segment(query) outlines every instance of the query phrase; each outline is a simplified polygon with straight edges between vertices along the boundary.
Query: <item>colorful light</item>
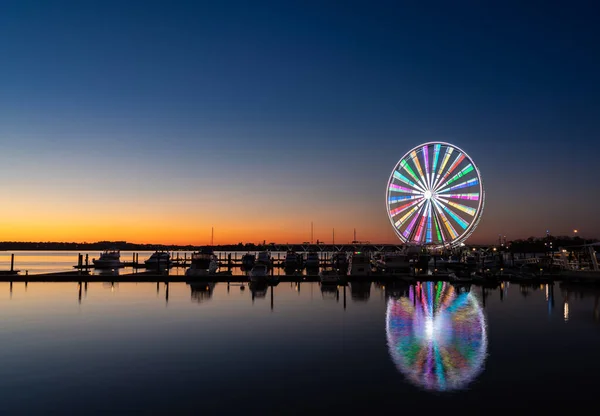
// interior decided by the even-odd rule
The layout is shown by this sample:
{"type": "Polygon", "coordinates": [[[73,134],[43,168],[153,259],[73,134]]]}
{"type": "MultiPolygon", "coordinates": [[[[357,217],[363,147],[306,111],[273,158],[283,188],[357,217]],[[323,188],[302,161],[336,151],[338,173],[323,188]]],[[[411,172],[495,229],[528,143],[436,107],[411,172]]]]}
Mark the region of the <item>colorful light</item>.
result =
{"type": "Polygon", "coordinates": [[[416,147],[408,152],[400,160],[393,171],[388,182],[386,202],[390,220],[396,233],[402,242],[412,244],[425,244],[432,247],[457,246],[473,232],[480,219],[484,204],[484,192],[479,171],[473,161],[465,152],[453,145],[441,142],[430,142],[416,147]],[[396,204],[413,201],[398,208],[396,204]],[[461,189],[460,193],[452,192],[461,189]]]}
{"type": "Polygon", "coordinates": [[[425,282],[410,288],[408,297],[392,298],[388,300],[386,316],[386,330],[388,350],[398,370],[413,384],[426,390],[447,391],[464,389],[480,374],[483,369],[487,352],[487,337],[485,317],[477,299],[472,293],[459,293],[451,284],[444,282],[425,282]]]}

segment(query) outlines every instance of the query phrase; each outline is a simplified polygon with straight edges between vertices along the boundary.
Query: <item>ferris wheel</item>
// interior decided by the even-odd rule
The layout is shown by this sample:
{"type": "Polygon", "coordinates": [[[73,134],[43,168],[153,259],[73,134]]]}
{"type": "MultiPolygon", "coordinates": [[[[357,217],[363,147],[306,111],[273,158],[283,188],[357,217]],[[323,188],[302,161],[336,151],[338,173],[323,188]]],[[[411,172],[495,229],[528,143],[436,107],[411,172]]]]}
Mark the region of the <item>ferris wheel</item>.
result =
{"type": "Polygon", "coordinates": [[[396,234],[403,243],[429,246],[433,248],[453,247],[458,245],[469,237],[476,227],[482,215],[485,196],[480,172],[471,158],[461,149],[451,144],[443,142],[428,142],[413,148],[402,157],[393,170],[388,181],[386,193],[386,203],[388,216],[396,234]]]}

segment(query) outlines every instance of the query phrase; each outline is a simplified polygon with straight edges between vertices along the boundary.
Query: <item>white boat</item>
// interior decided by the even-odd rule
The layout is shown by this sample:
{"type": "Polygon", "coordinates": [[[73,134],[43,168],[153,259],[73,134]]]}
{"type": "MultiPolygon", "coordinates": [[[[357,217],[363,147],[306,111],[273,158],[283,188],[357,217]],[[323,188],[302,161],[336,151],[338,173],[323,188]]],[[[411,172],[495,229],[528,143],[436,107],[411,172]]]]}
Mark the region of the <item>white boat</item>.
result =
{"type": "Polygon", "coordinates": [[[147,259],[144,262],[147,268],[164,268],[171,267],[172,263],[169,252],[164,251],[156,251],[147,259]]]}
{"type": "Polygon", "coordinates": [[[120,261],[120,251],[116,249],[110,249],[102,252],[99,259],[92,259],[93,264],[97,268],[117,268],[122,266],[122,263],[120,261]]]}
{"type": "Polygon", "coordinates": [[[271,265],[271,257],[270,252],[266,251],[263,251],[258,253],[255,263],[255,265],[264,265],[268,267],[272,266],[271,265]]]}
{"type": "Polygon", "coordinates": [[[337,270],[329,268],[324,268],[319,272],[319,276],[321,284],[324,285],[336,285],[339,283],[340,277],[337,271],[337,270]]]}
{"type": "Polygon", "coordinates": [[[308,269],[314,269],[319,268],[320,264],[320,261],[318,252],[314,251],[309,251],[307,254],[305,262],[305,267],[308,269]]]}
{"type": "Polygon", "coordinates": [[[367,253],[359,252],[353,252],[350,256],[348,270],[347,274],[350,276],[371,276],[372,272],[370,257],[367,253]]]}
{"type": "Polygon", "coordinates": [[[212,274],[216,273],[219,266],[218,260],[212,249],[202,249],[201,251],[192,253],[191,261],[191,265],[186,271],[186,276],[200,276],[212,274]]]}
{"type": "Polygon", "coordinates": [[[256,264],[251,270],[249,274],[250,278],[251,281],[264,280],[267,278],[268,274],[268,268],[266,265],[262,264],[256,264]]]}

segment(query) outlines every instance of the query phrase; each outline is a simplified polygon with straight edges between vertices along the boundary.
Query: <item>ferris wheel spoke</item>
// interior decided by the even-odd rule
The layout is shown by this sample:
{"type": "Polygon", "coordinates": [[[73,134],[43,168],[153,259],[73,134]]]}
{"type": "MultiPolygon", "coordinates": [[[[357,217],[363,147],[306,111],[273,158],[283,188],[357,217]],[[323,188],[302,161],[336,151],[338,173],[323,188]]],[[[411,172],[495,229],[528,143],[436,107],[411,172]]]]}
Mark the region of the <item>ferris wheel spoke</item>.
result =
{"type": "Polygon", "coordinates": [[[454,149],[451,147],[446,147],[446,150],[442,159],[442,163],[441,163],[435,179],[434,182],[433,186],[435,187],[437,181],[438,181],[442,174],[452,154],[454,149]]]}
{"type": "Polygon", "coordinates": [[[436,209],[438,216],[440,217],[450,236],[450,239],[454,239],[458,237],[458,234],[446,216],[443,211],[442,206],[438,200],[434,200],[434,205],[436,209]]]}
{"type": "Polygon", "coordinates": [[[402,193],[413,194],[417,194],[421,196],[422,192],[392,183],[388,188],[390,192],[402,193]]]}
{"type": "Polygon", "coordinates": [[[456,168],[465,158],[465,155],[459,152],[456,158],[452,163],[444,175],[439,178],[438,179],[438,183],[433,185],[435,190],[439,185],[441,183],[446,180],[446,179],[456,168]]]}
{"type": "Polygon", "coordinates": [[[477,178],[473,178],[456,185],[454,185],[448,188],[445,188],[441,190],[436,190],[436,193],[439,194],[469,187],[474,186],[479,184],[479,179],[477,178]]]}
{"type": "Polygon", "coordinates": [[[432,183],[433,185],[433,181],[436,170],[437,165],[441,148],[441,144],[435,144],[434,147],[434,152],[433,163],[431,171],[431,175],[432,183]]]}
{"type": "Polygon", "coordinates": [[[423,146],[422,150],[424,161],[425,174],[426,184],[428,189],[431,189],[431,186],[429,170],[429,155],[428,146],[426,145],[424,146],[423,146]]]}
{"type": "Polygon", "coordinates": [[[415,205],[398,220],[395,222],[395,226],[398,230],[404,223],[406,223],[413,214],[418,211],[418,210],[423,202],[422,200],[420,201],[416,201],[412,203],[406,205],[415,205]]]}
{"type": "Polygon", "coordinates": [[[419,183],[424,189],[428,188],[424,173],[421,167],[421,165],[419,161],[418,155],[416,151],[412,151],[410,155],[411,158],[419,174],[419,183]]]}
{"type": "MultiPolygon", "coordinates": [[[[412,180],[410,181],[414,184],[412,186],[424,192],[425,188],[420,182],[419,176],[417,175],[410,165],[408,161],[410,157],[409,155],[407,158],[403,159],[400,163],[400,168],[405,170],[412,180]],[[413,183],[412,181],[413,179],[415,181],[413,183]]],[[[399,168],[398,171],[400,170],[399,168]]]]}
{"type": "Polygon", "coordinates": [[[412,241],[415,228],[414,228],[417,221],[420,217],[421,216],[421,212],[423,211],[426,204],[421,204],[423,205],[417,205],[417,209],[413,215],[411,220],[410,221],[403,234],[409,241],[412,241]]]}
{"type": "Polygon", "coordinates": [[[450,209],[442,200],[438,199],[437,198],[436,203],[440,204],[443,210],[457,223],[458,223],[463,230],[467,228],[469,225],[469,223],[463,219],[460,215],[450,209]]]}
{"type": "Polygon", "coordinates": [[[401,213],[407,209],[416,205],[421,201],[419,200],[415,200],[417,201],[413,201],[401,206],[396,208],[392,210],[390,210],[390,215],[393,217],[401,213]]]}
{"type": "Polygon", "coordinates": [[[405,196],[400,196],[390,197],[389,196],[388,201],[390,205],[395,204],[396,204],[400,202],[424,198],[423,197],[422,195],[409,195],[405,196]]]}
{"type": "Polygon", "coordinates": [[[456,203],[452,201],[446,200],[438,197],[438,200],[442,201],[446,204],[472,216],[474,216],[476,212],[476,209],[471,207],[456,203]]]}
{"type": "Polygon", "coordinates": [[[425,240],[426,243],[430,243],[433,241],[432,238],[432,211],[431,202],[428,203],[427,218],[425,240]]]}
{"type": "Polygon", "coordinates": [[[424,227],[425,227],[430,205],[430,200],[428,200],[424,207],[424,208],[421,212],[421,216],[419,220],[419,224],[416,230],[415,239],[416,243],[421,243],[422,240],[424,235],[423,234],[424,227]]]}
{"type": "Polygon", "coordinates": [[[457,180],[465,176],[474,170],[474,166],[470,163],[462,169],[451,178],[442,185],[442,181],[437,185],[438,189],[440,187],[444,187],[448,186],[457,180]]]}
{"type": "MultiPolygon", "coordinates": [[[[479,200],[479,193],[467,193],[463,194],[455,194],[443,195],[443,198],[464,199],[462,200],[479,200]]],[[[437,196],[442,197],[442,194],[437,196]]]]}
{"type": "MultiPolygon", "coordinates": [[[[438,241],[443,244],[447,239],[444,238],[444,232],[440,225],[440,219],[437,214],[435,209],[432,208],[432,213],[434,226],[436,231],[437,241],[438,241]]],[[[433,208],[433,203],[432,206],[433,208]]]]}
{"type": "Polygon", "coordinates": [[[418,184],[414,182],[405,176],[397,170],[396,170],[393,175],[395,179],[396,179],[406,184],[421,192],[425,192],[425,189],[423,188],[418,184]]]}

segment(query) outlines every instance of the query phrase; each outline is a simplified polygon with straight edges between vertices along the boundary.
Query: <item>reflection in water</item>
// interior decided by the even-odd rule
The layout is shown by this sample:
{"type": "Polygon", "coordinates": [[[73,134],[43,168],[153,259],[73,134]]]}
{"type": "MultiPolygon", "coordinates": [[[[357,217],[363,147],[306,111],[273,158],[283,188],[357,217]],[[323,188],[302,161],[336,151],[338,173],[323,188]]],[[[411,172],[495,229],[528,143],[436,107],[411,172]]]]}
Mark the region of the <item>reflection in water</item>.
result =
{"type": "Polygon", "coordinates": [[[392,298],[388,300],[386,316],[386,328],[388,348],[395,365],[412,383],[427,390],[445,391],[465,388],[483,369],[487,348],[486,324],[482,310],[475,295],[469,292],[460,293],[450,284],[443,282],[425,282],[410,288],[408,297],[392,298]]]}
{"type": "Polygon", "coordinates": [[[339,290],[337,285],[333,284],[321,284],[320,287],[323,299],[328,299],[335,300],[339,301],[339,290]]]}
{"type": "Polygon", "coordinates": [[[190,287],[191,291],[191,299],[199,303],[211,299],[213,291],[215,286],[215,282],[189,282],[187,283],[190,287]]]}
{"type": "Polygon", "coordinates": [[[255,298],[265,298],[267,294],[268,286],[267,281],[265,280],[260,280],[258,281],[251,281],[248,285],[251,291],[252,297],[253,302],[255,298]]]}
{"type": "Polygon", "coordinates": [[[349,283],[351,291],[351,297],[353,301],[366,301],[369,299],[370,295],[371,281],[353,281],[349,283]]]}

